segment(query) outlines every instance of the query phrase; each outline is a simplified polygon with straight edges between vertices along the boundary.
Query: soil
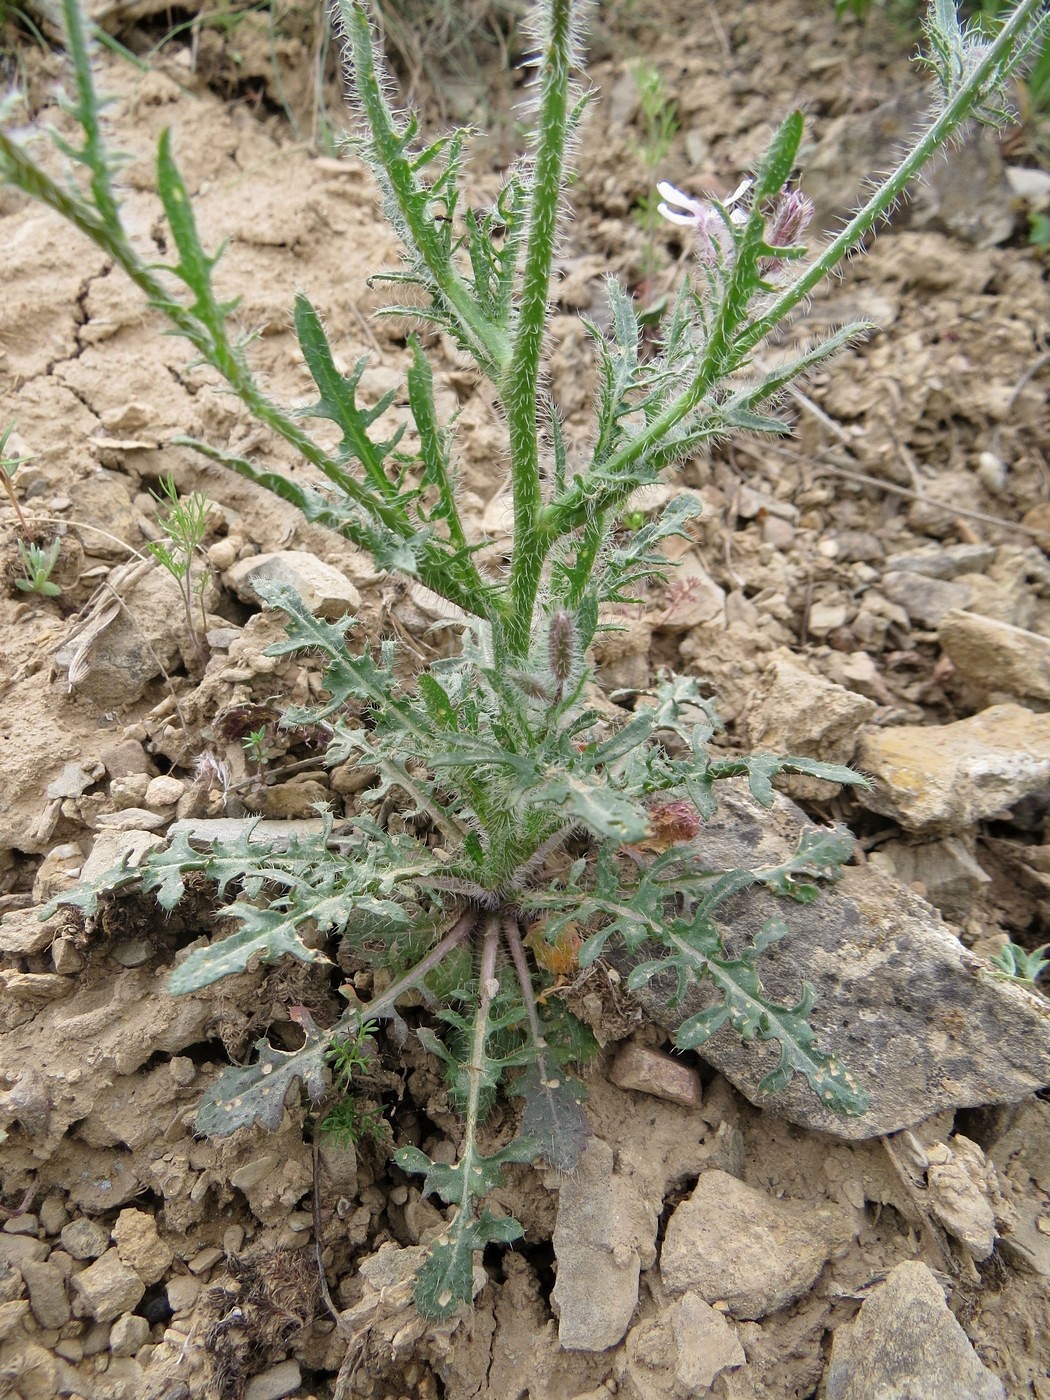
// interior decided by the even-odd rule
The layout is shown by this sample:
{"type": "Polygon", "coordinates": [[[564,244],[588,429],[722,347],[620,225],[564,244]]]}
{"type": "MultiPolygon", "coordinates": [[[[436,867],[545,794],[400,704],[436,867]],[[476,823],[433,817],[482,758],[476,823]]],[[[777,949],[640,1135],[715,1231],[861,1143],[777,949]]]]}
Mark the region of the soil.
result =
{"type": "MultiPolygon", "coordinates": [[[[278,1134],[246,1129],[223,1141],[195,1140],[191,1122],[203,1089],[264,1034],[276,1045],[298,1044],[290,1008],[304,1005],[325,1025],[338,1009],[331,975],[278,965],[178,1002],[162,990],[173,950],[211,930],[206,892],[198,892],[168,921],[144,902],[124,901],[86,934],[62,926],[58,943],[6,953],[0,1068],[10,1123],[3,1174],[5,1264],[82,1270],[62,1228],[86,1220],[111,1229],[146,1291],[114,1312],[25,1310],[18,1289],[0,1294],[0,1318],[23,1327],[20,1361],[6,1360],[0,1393],[108,1397],[243,1396],[249,1376],[271,1377],[263,1395],[348,1395],[565,1398],[642,1395],[624,1345],[599,1353],[560,1350],[552,1301],[557,1182],[515,1167],[497,1197],[526,1227],[522,1246],[492,1257],[473,1313],[432,1329],[417,1323],[400,1280],[358,1271],[385,1243],[414,1247],[438,1216],[386,1154],[390,1142],[455,1143],[458,1130],[435,1063],[416,1041],[382,1041],[369,1092],[389,1127],[352,1149],[324,1149],[320,1253],[334,1302],[356,1320],[352,1347],[318,1296],[312,1159],[302,1113],[289,1111],[278,1134]],[[279,1386],[288,1357],[300,1368],[290,1390],[279,1386]]],[[[365,635],[400,640],[409,659],[433,654],[433,599],[376,573],[361,552],[170,438],[197,435],[277,471],[296,466],[151,317],[119,271],[48,212],[5,190],[0,193],[6,292],[0,311],[0,423],[16,422],[19,500],[38,539],[61,541],[54,600],[20,592],[14,513],[1,502],[0,645],[4,654],[0,912],[17,917],[70,884],[119,812],[173,815],[308,817],[319,797],[352,816],[363,799],[335,787],[303,737],[276,731],[273,708],[304,698],[314,677],[261,655],[282,625],[236,596],[220,577],[236,560],[275,550],[309,551],[356,584],[365,635]],[[212,500],[209,662],[203,678],[173,593],[144,550],[157,535],[155,489],[165,475],[212,500]],[[224,805],[195,766],[206,751],[228,764],[236,785],[224,805]],[[267,787],[244,761],[243,736],[265,724],[267,787]],[[126,625],[152,648],[127,646],[107,671],[107,640],[126,625]],[[176,779],[167,807],[145,796],[148,781],[176,779]],[[70,657],[79,647],[89,675],[70,684],[70,657]]],[[[1003,172],[1026,163],[1023,131],[1003,145],[969,144],[811,306],[805,333],[864,318],[878,326],[781,405],[791,437],[724,443],[681,473],[706,505],[689,546],[726,597],[718,618],[688,617],[689,591],[653,592],[604,659],[606,688],[643,686],[661,666],[703,676],[727,721],[726,746],[746,745],[763,672],[782,648],[813,674],[869,696],[875,725],[940,724],[975,713],[984,699],[883,586],[887,557],[935,545],[989,545],[985,584],[1013,624],[1050,636],[1050,452],[1047,258],[1027,243],[1025,209],[1003,172]]],[[[728,194],[762,150],[780,113],[804,105],[822,216],[834,223],[922,103],[905,36],[884,18],[838,24],[822,0],[602,5],[589,75],[598,101],[582,133],[552,332],[551,375],[572,452],[584,444],[594,377],[579,313],[603,319],[602,278],[615,273],[650,301],[678,284],[689,252],[662,228],[652,275],[636,207],[648,191],[631,63],[640,56],[660,68],[681,124],[660,176],[686,189],[728,194]]],[[[251,355],[279,401],[306,402],[310,387],[290,326],[296,289],[316,301],[344,364],[369,354],[363,385],[376,398],[404,383],[405,324],[372,318],[385,293],[368,278],[397,259],[363,166],[309,150],[280,111],[265,31],[243,28],[226,44],[205,28],[193,47],[172,41],[149,72],[102,54],[110,120],[124,151],[125,218],[139,241],[165,249],[150,152],[169,126],[206,245],[228,241],[218,280],[258,335],[251,355]]],[[[663,1223],[712,1162],[778,1199],[851,1209],[853,1233],[801,1299],[739,1330],[748,1360],[746,1389],[724,1374],[713,1395],[822,1396],[831,1333],[895,1263],[921,1258],[943,1274],[966,1335],[1011,1397],[1050,1396],[1048,1279],[1001,1254],[966,1267],[911,1215],[898,1185],[871,1186],[878,1144],[838,1144],[757,1111],[693,1056],[706,1096],[699,1111],[612,1086],[605,1076],[618,1040],[668,1046],[597,967],[582,990],[604,1053],[587,1078],[595,1132],[662,1187],[663,1223]]],[[[1033,802],[969,833],[989,878],[953,925],[976,951],[1047,941],[1047,803],[1033,802]]],[[[505,514],[497,410],[449,345],[433,337],[439,407],[456,412],[470,524],[498,531],[505,514]]],[[[992,1149],[1027,1112],[1034,1140],[1043,1103],[941,1121],[989,1148],[1013,1204],[1034,1195],[1045,1222],[1050,1183],[1045,1145],[1014,1178],[992,1149]]],[[[519,92],[498,69],[444,84],[441,105],[484,126],[519,92]]],[[[795,789],[814,816],[848,820],[869,854],[901,832],[843,795],[795,789]]],[[[311,36],[290,34],[279,49],[282,90],[304,128],[313,73],[311,36]]],[[[19,56],[35,111],[62,123],[51,93],[60,58],[25,44],[19,56]]],[[[502,117],[473,165],[478,196],[492,194],[517,135],[502,117]]],[[[659,1282],[645,1272],[636,1323],[660,1314],[659,1282]]]]}

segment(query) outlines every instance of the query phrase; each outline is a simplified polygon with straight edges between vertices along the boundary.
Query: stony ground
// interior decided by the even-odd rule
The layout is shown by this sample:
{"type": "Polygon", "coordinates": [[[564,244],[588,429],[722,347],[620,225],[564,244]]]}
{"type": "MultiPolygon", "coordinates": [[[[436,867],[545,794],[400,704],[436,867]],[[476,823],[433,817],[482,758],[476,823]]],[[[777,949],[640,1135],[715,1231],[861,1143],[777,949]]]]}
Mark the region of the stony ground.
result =
{"type": "MultiPolygon", "coordinates": [[[[569,1400],[872,1395],[869,1358],[923,1326],[936,1344],[931,1396],[1050,1395],[1050,1106],[1050,1023],[1042,997],[991,978],[981,960],[1009,939],[1030,949],[1050,938],[1050,557],[1047,261],[1026,243],[1026,213],[1049,196],[1019,134],[969,143],[809,312],[809,332],[862,316],[879,328],[782,405],[794,435],[773,444],[738,440],[695,462],[667,490],[693,489],[705,506],[672,585],[629,611],[600,658],[604,688],[644,687],[661,666],[704,677],[728,724],[724,742],[855,762],[877,782],[861,801],[800,779],[788,792],[813,817],[848,821],[858,838],[857,861],[822,924],[855,961],[830,956],[818,1014],[871,1078],[877,1113],[858,1137],[843,1138],[799,1096],[761,1112],[746,1098],[756,1070],[717,1045],[707,1060],[667,1056],[666,1007],[633,1003],[610,963],[579,977],[571,994],[604,1048],[587,1081],[594,1140],[575,1179],[513,1168],[497,1200],[527,1227],[523,1246],[488,1259],[474,1314],[426,1328],[407,1306],[408,1279],[439,1212],[386,1158],[393,1141],[452,1151],[459,1132],[435,1063],[416,1042],[384,1044],[365,1090],[386,1121],[378,1140],[313,1152],[298,1110],[271,1136],[249,1129],[221,1142],[195,1139],[191,1123],[203,1090],[259,1038],[296,1045],[289,1008],[305,1003],[323,1025],[338,1011],[331,977],[285,966],[251,972],[189,999],[167,997],[163,983],[177,949],[214,930],[205,890],[169,917],[129,900],[86,931],[35,908],[82,876],[158,843],[174,826],[257,815],[278,823],[311,821],[319,799],[350,819],[368,802],[354,772],[333,772],[274,726],[278,708],[309,696],[316,675],[263,654],[283,624],[257,608],[250,577],[260,565],[293,571],[326,610],[354,609],[370,636],[400,639],[407,664],[432,652],[438,606],[422,589],[396,587],[353,548],[168,439],[194,433],[272,468],[292,465],[158,328],[117,272],[46,212],[0,192],[5,297],[0,308],[0,423],[16,422],[19,505],[40,540],[60,540],[55,600],[20,593],[14,510],[2,504],[3,747],[0,751],[0,1123],[6,1124],[0,1245],[0,1395],[99,1397],[443,1396],[569,1400]],[[148,560],[160,477],[213,501],[203,666],[170,580],[148,560]],[[254,764],[241,741],[262,725],[267,756],[254,764]],[[320,1298],[318,1253],[333,1297],[320,1298]]],[[[804,185],[832,224],[922,109],[904,38],[887,24],[837,25],[821,2],[602,6],[591,75],[601,101],[584,134],[553,329],[551,373],[572,445],[583,442],[593,379],[579,312],[602,319],[601,279],[611,270],[651,300],[683,276],[687,251],[661,233],[657,270],[644,276],[646,236],[631,213],[646,192],[632,59],[659,65],[681,123],[662,175],[687,189],[729,192],[763,147],[778,114],[801,101],[810,121],[804,185]]],[[[261,335],[252,352],[278,399],[304,401],[310,388],[289,327],[295,288],[316,300],[344,361],[372,353],[363,384],[376,399],[404,382],[404,326],[371,319],[381,295],[365,279],[397,256],[359,163],[312,155],[277,111],[267,33],[238,30],[236,61],[211,31],[167,48],[151,72],[104,60],[125,166],[127,222],[144,244],[164,240],[149,151],[169,126],[207,243],[230,239],[221,279],[261,335]]],[[[471,524],[499,541],[508,521],[495,408],[446,346],[437,343],[439,405],[458,414],[471,524]]],[[[312,43],[292,36],[278,50],[286,99],[305,105],[312,43]]],[[[49,118],[58,58],[24,48],[32,105],[49,118]]],[[[516,137],[504,121],[476,165],[478,192],[490,194],[516,137]]],[[[475,80],[443,86],[453,116],[486,119],[475,80]]]]}

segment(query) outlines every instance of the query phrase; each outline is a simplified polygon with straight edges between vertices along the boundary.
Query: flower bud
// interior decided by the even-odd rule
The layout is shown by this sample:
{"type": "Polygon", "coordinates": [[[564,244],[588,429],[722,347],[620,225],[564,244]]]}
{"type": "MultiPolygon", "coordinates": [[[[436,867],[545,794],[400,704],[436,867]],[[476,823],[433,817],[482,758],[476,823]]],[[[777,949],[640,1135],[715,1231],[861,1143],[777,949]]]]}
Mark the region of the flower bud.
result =
{"type": "Polygon", "coordinates": [[[571,678],[574,661],[574,627],[572,615],[568,611],[560,610],[551,617],[548,636],[549,666],[552,675],[562,686],[571,678]]]}
{"type": "Polygon", "coordinates": [[[643,844],[649,849],[663,851],[677,845],[692,841],[700,831],[701,819],[692,803],[680,800],[672,800],[654,804],[649,810],[649,833],[643,844]]]}

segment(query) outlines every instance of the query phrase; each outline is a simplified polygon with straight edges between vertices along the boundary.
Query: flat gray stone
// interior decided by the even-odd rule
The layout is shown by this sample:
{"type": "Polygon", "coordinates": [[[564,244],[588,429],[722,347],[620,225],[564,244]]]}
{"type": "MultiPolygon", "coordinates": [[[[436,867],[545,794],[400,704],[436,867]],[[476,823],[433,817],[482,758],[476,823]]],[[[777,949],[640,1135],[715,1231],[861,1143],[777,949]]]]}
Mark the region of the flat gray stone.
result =
{"type": "Polygon", "coordinates": [[[950,580],[967,573],[983,573],[994,561],[996,552],[994,546],[975,544],[960,544],[949,546],[939,545],[889,556],[885,562],[886,571],[899,571],[923,575],[929,578],[950,580]]]}
{"type": "Polygon", "coordinates": [[[665,1287],[673,1294],[693,1292],[709,1304],[722,1302],[734,1318],[757,1320],[772,1314],[801,1296],[811,1287],[835,1246],[850,1236],[849,1225],[841,1211],[808,1203],[774,1199],[718,1169],[702,1173],[691,1196],[677,1207],[668,1223],[660,1258],[660,1274],[665,1287]]]}
{"type": "Polygon", "coordinates": [[[981,1363],[961,1327],[948,1308],[942,1290],[925,1264],[910,1260],[895,1267],[880,1286],[869,1295],[853,1324],[843,1324],[834,1330],[830,1363],[826,1376],[826,1400],[872,1400],[876,1397],[905,1397],[909,1400],[1007,1400],[1003,1383],[981,1363]]]}
{"type": "Polygon", "coordinates": [[[287,1360],[253,1377],[249,1382],[244,1394],[244,1400],[282,1400],[300,1388],[301,1380],[300,1368],[294,1360],[287,1360]]]}
{"type": "MultiPolygon", "coordinates": [[[[746,1045],[725,1025],[698,1050],[752,1102],[797,1124],[849,1139],[863,1139],[909,1128],[944,1109],[1017,1102],[1050,1083],[1050,1003],[1036,992],[990,976],[985,963],[968,952],[923,899],[870,865],[846,868],[840,883],[824,887],[816,901],[805,906],[754,887],[723,902],[715,917],[733,946],[750,943],[772,917],[786,923],[789,933],[759,956],[757,967],[766,994],[793,1007],[801,997],[803,978],[813,986],[817,1000],[809,1018],[822,1050],[835,1056],[870,1093],[868,1112],[847,1118],[827,1108],[799,1074],[775,1097],[758,1092],[759,1082],[779,1061],[779,1047],[758,1042],[746,1045]]],[[[705,864],[713,870],[782,863],[808,824],[799,809],[783,798],[767,813],[742,793],[720,783],[720,809],[700,833],[705,864]]],[[[657,978],[636,994],[646,1015],[669,1030],[716,1000],[708,982],[691,988],[680,1005],[672,1006],[675,978],[657,978]]],[[[633,964],[654,954],[648,947],[629,958],[611,943],[604,954],[625,978],[633,964]]]]}
{"type": "Polygon", "coordinates": [[[577,1173],[562,1180],[553,1244],[558,1263],[557,1279],[552,1295],[552,1307],[559,1320],[559,1343],[566,1350],[601,1351],[618,1344],[626,1333],[637,1305],[640,1269],[654,1262],[657,1221],[652,1207],[644,1200],[632,1180],[613,1171],[614,1150],[600,1138],[592,1137],[581,1157],[577,1173]]]}
{"type": "Polygon", "coordinates": [[[245,601],[257,603],[261,600],[253,585],[256,580],[275,581],[287,584],[296,590],[309,612],[333,622],[360,607],[360,595],[356,587],[344,574],[306,551],[278,551],[239,561],[226,571],[223,579],[245,601]]]}
{"type": "Polygon", "coordinates": [[[22,1274],[29,1291],[31,1309],[39,1325],[45,1329],[62,1329],[71,1319],[71,1310],[62,1270],[50,1263],[25,1261],[20,1267],[22,1274]]]}
{"type": "Polygon", "coordinates": [[[968,608],[972,600],[973,590],[965,580],[951,581],[904,571],[892,571],[884,574],[879,582],[879,589],[890,601],[904,608],[912,623],[924,628],[936,628],[949,611],[968,608]]]}

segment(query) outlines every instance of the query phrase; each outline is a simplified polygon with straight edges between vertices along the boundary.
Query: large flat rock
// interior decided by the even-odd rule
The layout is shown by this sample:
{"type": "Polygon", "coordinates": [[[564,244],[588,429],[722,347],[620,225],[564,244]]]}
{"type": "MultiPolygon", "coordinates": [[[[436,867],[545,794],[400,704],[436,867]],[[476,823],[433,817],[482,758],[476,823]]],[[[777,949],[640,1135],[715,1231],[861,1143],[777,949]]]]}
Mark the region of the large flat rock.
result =
{"type": "MultiPolygon", "coordinates": [[[[841,881],[825,888],[814,904],[802,905],[755,887],[723,903],[717,918],[731,948],[752,940],[770,917],[786,921],[790,933],[760,956],[758,966],[766,993],[791,1006],[800,999],[803,978],[815,987],[816,1004],[810,1018],[823,1051],[836,1055],[870,1093],[870,1108],[864,1116],[847,1118],[826,1109],[801,1076],[773,1098],[758,1092],[759,1083],[779,1059],[779,1048],[761,1043],[745,1044],[724,1026],[699,1051],[751,1101],[797,1124],[853,1140],[893,1133],[916,1124],[943,1109],[1019,1101],[1050,1082],[1050,1002],[1033,990],[995,978],[987,964],[968,952],[924,899],[870,865],[846,870],[841,881]]],[[[760,867],[781,862],[794,847],[807,821],[798,808],[783,798],[767,813],[744,794],[721,788],[721,809],[700,833],[705,865],[711,868],[760,867]]],[[[674,979],[655,979],[638,994],[647,1015],[670,1030],[714,1000],[709,983],[692,988],[679,1006],[671,1005],[674,979]]],[[[607,954],[623,976],[648,950],[629,958],[612,946],[607,954]]]]}

